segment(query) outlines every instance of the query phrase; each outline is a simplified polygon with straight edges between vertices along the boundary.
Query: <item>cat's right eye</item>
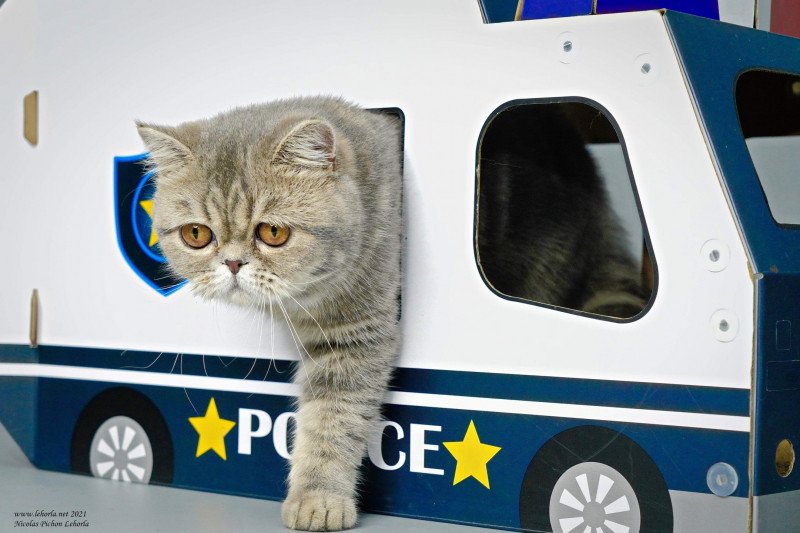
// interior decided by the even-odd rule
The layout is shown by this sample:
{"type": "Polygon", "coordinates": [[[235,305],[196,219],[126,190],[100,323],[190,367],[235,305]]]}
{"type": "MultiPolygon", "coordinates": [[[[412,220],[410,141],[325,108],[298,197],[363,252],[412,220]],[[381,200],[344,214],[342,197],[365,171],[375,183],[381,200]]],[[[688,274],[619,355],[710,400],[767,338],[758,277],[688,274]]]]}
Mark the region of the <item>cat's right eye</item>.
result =
{"type": "Polygon", "coordinates": [[[182,239],[187,246],[196,249],[201,249],[208,245],[213,239],[213,233],[209,227],[201,224],[187,224],[182,226],[180,231],[182,239]]]}
{"type": "Polygon", "coordinates": [[[262,223],[257,226],[256,233],[257,237],[263,242],[269,246],[274,247],[279,247],[286,243],[290,235],[291,231],[289,227],[285,226],[279,226],[262,223]]]}

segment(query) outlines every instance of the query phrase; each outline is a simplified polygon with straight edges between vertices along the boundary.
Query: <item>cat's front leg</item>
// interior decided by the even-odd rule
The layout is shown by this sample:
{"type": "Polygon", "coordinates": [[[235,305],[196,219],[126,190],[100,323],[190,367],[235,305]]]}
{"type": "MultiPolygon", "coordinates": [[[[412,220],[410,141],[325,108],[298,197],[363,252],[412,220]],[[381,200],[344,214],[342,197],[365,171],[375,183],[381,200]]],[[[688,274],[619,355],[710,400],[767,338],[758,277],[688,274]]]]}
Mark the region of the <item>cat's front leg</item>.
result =
{"type": "Polygon", "coordinates": [[[302,388],[298,412],[296,436],[292,455],[288,494],[282,508],[282,518],[285,525],[292,529],[319,531],[332,531],[354,527],[357,518],[356,489],[360,465],[366,449],[366,441],[379,415],[396,350],[396,342],[390,338],[366,340],[360,339],[331,345],[326,341],[314,346],[305,346],[312,357],[303,360],[295,378],[302,388]]]}

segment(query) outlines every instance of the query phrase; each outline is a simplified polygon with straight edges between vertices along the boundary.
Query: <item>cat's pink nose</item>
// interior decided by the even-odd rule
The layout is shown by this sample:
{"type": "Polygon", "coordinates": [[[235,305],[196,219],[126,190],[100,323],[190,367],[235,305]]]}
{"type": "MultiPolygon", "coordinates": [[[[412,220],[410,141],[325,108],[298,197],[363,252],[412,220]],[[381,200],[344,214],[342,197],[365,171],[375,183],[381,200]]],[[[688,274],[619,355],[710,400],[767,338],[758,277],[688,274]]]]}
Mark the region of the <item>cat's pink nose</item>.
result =
{"type": "Polygon", "coordinates": [[[238,273],[241,267],[244,263],[240,260],[225,260],[225,264],[227,265],[229,269],[234,275],[238,273]]]}

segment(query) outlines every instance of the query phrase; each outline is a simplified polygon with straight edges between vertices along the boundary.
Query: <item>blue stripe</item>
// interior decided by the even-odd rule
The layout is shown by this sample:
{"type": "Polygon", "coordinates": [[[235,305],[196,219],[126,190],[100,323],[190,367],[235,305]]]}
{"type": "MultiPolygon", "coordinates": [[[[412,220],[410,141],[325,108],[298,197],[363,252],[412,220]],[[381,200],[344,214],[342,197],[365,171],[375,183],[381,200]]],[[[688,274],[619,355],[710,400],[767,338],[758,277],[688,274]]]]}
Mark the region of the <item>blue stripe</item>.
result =
{"type": "Polygon", "coordinates": [[[0,362],[5,363],[34,363],[38,362],[38,348],[33,348],[27,345],[0,344],[0,362]]]}
{"type": "MultiPolygon", "coordinates": [[[[749,389],[743,389],[600,380],[406,368],[397,368],[391,386],[392,390],[411,392],[543,402],[742,416],[749,416],[749,389]]],[[[53,346],[40,346],[37,350],[40,362],[46,364],[143,371],[277,382],[290,382],[297,362],[210,355],[183,354],[53,346]]],[[[0,360],[11,360],[29,348],[16,346],[0,345],[0,360]]]]}
{"type": "Polygon", "coordinates": [[[39,363],[47,364],[112,369],[145,371],[180,375],[207,376],[222,378],[257,380],[276,382],[290,382],[296,363],[292,361],[257,359],[249,357],[233,357],[204,354],[190,354],[158,352],[53,346],[39,346],[39,363]]]}
{"type": "Polygon", "coordinates": [[[749,390],[741,389],[585,379],[518,375],[400,368],[393,383],[396,389],[407,391],[532,401],[643,409],[647,409],[741,416],[749,416],[749,390]]]}

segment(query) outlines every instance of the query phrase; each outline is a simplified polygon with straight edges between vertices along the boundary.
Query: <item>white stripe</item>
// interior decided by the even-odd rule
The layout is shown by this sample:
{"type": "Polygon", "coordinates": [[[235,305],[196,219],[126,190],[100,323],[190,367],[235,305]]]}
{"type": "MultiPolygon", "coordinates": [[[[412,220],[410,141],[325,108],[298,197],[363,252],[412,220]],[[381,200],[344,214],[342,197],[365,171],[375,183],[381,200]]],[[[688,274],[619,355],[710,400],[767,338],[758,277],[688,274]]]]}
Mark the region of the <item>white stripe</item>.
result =
{"type": "Polygon", "coordinates": [[[298,396],[299,388],[294,384],[265,381],[259,381],[225,378],[140,371],[108,369],[89,367],[77,367],[62,365],[53,365],[29,363],[0,364],[0,376],[40,377],[47,378],[73,379],[171,387],[239,392],[285,396],[298,396]]]}
{"type": "Polygon", "coordinates": [[[398,405],[440,407],[444,408],[528,415],[536,415],[563,418],[583,419],[711,429],[746,432],[750,432],[750,419],[746,416],[738,416],[611,407],[526,401],[518,400],[440,395],[393,391],[388,394],[387,403],[398,405]]]}
{"type": "MultiPolygon", "coordinates": [[[[388,404],[541,416],[658,425],[746,432],[750,432],[750,417],[739,416],[670,411],[556,403],[395,391],[389,391],[386,398],[388,404]]],[[[0,363],[0,376],[36,377],[84,380],[209,390],[297,397],[300,390],[295,384],[189,375],[181,375],[152,372],[24,363],[0,363]]]]}

